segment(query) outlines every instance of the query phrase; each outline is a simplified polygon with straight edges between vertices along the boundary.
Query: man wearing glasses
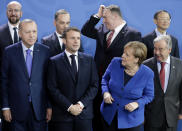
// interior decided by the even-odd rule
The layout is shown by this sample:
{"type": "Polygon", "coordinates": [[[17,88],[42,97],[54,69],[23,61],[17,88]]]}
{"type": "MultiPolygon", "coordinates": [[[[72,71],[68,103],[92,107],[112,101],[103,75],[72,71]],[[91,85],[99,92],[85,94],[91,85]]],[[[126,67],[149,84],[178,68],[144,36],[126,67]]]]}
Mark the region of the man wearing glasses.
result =
{"type": "MultiPolygon", "coordinates": [[[[168,11],[164,10],[161,10],[157,11],[154,15],[154,23],[155,23],[157,28],[152,32],[148,34],[142,38],[143,41],[146,45],[148,50],[147,57],[148,58],[149,58],[153,57],[153,50],[154,48],[153,41],[157,36],[164,35],[169,35],[167,32],[168,27],[169,28],[171,20],[171,16],[168,11]]],[[[170,35],[171,39],[172,39],[172,49],[170,55],[176,57],[180,58],[179,54],[178,41],[174,36],[170,35]]]]}

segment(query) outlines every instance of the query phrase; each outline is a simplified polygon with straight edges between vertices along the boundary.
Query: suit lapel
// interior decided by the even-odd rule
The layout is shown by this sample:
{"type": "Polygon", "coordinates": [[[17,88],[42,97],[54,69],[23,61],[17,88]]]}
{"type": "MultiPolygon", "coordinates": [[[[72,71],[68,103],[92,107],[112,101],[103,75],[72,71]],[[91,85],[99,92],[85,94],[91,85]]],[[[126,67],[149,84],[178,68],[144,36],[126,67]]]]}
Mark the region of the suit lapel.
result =
{"type": "Polygon", "coordinates": [[[80,54],[80,53],[78,53],[78,77],[77,77],[77,80],[79,80],[84,77],[81,77],[82,74],[85,74],[84,72],[81,71],[85,71],[82,68],[84,68],[84,66],[83,65],[85,65],[85,63],[84,63],[84,58],[83,55],[80,54]],[[81,69],[81,70],[80,70],[81,69]]]}
{"type": "Polygon", "coordinates": [[[158,84],[156,85],[160,85],[160,88],[162,92],[164,92],[161,85],[159,74],[157,65],[157,61],[155,57],[154,56],[153,63],[153,70],[155,75],[155,79],[158,84]]]}
{"type": "Polygon", "coordinates": [[[32,75],[38,73],[36,72],[35,72],[39,59],[40,54],[39,56],[39,54],[40,52],[38,44],[35,43],[34,45],[33,54],[32,67],[31,72],[31,76],[34,76],[32,75]]]}
{"type": "Polygon", "coordinates": [[[24,73],[27,78],[29,79],[29,77],[27,69],[25,60],[22,47],[21,42],[19,42],[17,46],[17,60],[20,65],[21,66],[24,73]]]}
{"type": "Polygon", "coordinates": [[[53,40],[55,44],[55,47],[58,52],[62,52],[62,51],[58,38],[56,34],[56,31],[53,36],[53,40]]]}
{"type": "Polygon", "coordinates": [[[71,66],[66,54],[65,55],[65,51],[63,55],[63,56],[65,67],[68,71],[70,73],[71,77],[72,78],[75,83],[76,81],[75,77],[71,68],[71,66]]]}
{"type": "Polygon", "coordinates": [[[170,91],[170,87],[173,87],[173,82],[175,81],[175,77],[174,77],[177,73],[176,72],[175,63],[172,57],[170,57],[170,72],[168,82],[166,93],[169,91],[170,91]]]}
{"type": "Polygon", "coordinates": [[[7,34],[4,36],[8,37],[8,39],[6,39],[10,41],[7,43],[13,44],[13,42],[10,32],[8,24],[6,24],[6,28],[5,26],[6,30],[5,34],[7,34]]]}
{"type": "Polygon", "coordinates": [[[127,25],[125,25],[120,31],[112,42],[110,46],[109,47],[108,49],[106,46],[107,50],[108,50],[112,49],[115,45],[117,43],[122,43],[122,42],[121,39],[122,41],[127,30],[127,25]],[[116,42],[120,40],[121,42],[116,42]]]}

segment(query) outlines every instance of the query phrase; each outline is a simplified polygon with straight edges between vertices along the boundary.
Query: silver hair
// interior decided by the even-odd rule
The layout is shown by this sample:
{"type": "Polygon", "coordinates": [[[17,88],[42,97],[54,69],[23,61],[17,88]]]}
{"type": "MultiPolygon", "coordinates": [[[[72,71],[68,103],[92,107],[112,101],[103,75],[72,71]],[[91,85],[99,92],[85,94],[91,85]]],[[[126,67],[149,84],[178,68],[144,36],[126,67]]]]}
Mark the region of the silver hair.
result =
{"type": "Polygon", "coordinates": [[[156,37],[153,42],[154,45],[155,43],[160,41],[163,40],[166,42],[168,49],[172,49],[172,43],[170,35],[161,35],[157,37],[156,37]]]}

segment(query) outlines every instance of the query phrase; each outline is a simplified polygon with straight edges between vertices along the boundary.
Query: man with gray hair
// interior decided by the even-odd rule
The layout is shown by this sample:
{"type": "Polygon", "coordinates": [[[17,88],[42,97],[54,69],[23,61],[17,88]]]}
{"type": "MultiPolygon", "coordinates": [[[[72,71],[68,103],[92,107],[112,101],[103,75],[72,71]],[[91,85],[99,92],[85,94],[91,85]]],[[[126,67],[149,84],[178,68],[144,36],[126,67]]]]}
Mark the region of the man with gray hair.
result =
{"type": "Polygon", "coordinates": [[[182,119],[182,72],[181,68],[182,66],[182,62],[181,60],[170,55],[171,50],[172,46],[171,37],[168,35],[161,35],[154,39],[154,57],[151,58],[145,61],[144,64],[151,68],[154,72],[155,77],[154,78],[154,86],[155,92],[154,99],[151,103],[146,106],[145,113],[145,122],[144,127],[145,131],[176,131],[178,119],[182,119]]]}

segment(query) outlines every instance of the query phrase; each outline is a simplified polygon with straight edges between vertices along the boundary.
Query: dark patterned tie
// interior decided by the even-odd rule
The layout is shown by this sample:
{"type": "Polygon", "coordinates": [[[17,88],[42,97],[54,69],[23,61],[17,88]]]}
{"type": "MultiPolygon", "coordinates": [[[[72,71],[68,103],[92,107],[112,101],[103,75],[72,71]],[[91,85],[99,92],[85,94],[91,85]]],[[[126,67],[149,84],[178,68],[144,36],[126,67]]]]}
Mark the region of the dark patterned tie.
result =
{"type": "Polygon", "coordinates": [[[77,67],[75,57],[77,55],[70,55],[71,59],[71,65],[73,72],[73,73],[76,79],[77,77],[77,67]]]}
{"type": "Polygon", "coordinates": [[[107,48],[110,46],[112,37],[113,37],[114,31],[111,31],[107,39],[107,48]]]}
{"type": "Polygon", "coordinates": [[[15,27],[13,28],[14,32],[14,43],[17,43],[18,41],[18,40],[17,27],[15,27]]]}

